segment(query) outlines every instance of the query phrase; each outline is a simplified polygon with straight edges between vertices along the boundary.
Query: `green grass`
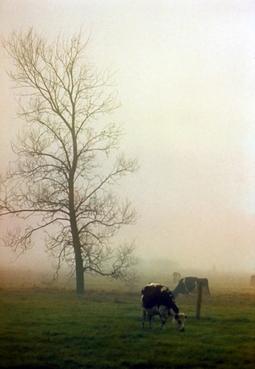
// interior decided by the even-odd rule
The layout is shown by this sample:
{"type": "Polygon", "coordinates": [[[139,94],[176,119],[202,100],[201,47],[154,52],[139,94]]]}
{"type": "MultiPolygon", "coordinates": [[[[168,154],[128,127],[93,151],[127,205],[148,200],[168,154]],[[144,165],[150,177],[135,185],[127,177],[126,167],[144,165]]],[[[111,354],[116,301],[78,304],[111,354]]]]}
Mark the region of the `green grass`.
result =
{"type": "Polygon", "coordinates": [[[190,297],[178,299],[178,303],[182,310],[189,315],[185,332],[179,333],[169,321],[164,330],[160,329],[159,321],[155,320],[152,329],[141,327],[140,295],[91,292],[83,299],[79,299],[69,292],[52,292],[34,291],[10,292],[2,290],[0,294],[0,368],[44,369],[49,368],[77,369],[82,368],[132,368],[151,369],[172,368],[195,369],[216,368],[255,369],[255,295],[244,294],[216,295],[205,299],[202,308],[202,317],[200,321],[195,320],[194,315],[195,298],[190,297]]]}

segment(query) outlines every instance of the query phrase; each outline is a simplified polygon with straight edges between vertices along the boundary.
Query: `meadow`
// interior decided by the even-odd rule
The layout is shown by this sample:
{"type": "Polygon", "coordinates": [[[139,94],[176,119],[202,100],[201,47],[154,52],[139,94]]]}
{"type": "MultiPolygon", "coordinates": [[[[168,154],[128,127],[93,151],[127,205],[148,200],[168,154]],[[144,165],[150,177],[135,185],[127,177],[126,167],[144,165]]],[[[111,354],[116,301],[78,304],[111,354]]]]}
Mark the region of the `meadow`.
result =
{"type": "Polygon", "coordinates": [[[195,296],[182,297],[177,300],[179,306],[188,316],[185,332],[181,333],[176,330],[172,322],[168,322],[165,329],[161,330],[159,322],[156,318],[152,328],[141,329],[141,314],[139,293],[95,291],[89,291],[84,298],[77,298],[73,292],[41,289],[13,291],[1,289],[0,294],[0,368],[46,369],[111,368],[130,368],[152,369],[169,368],[202,369],[206,368],[239,369],[255,369],[255,293],[241,293],[219,292],[203,299],[201,320],[195,320],[195,296]]]}

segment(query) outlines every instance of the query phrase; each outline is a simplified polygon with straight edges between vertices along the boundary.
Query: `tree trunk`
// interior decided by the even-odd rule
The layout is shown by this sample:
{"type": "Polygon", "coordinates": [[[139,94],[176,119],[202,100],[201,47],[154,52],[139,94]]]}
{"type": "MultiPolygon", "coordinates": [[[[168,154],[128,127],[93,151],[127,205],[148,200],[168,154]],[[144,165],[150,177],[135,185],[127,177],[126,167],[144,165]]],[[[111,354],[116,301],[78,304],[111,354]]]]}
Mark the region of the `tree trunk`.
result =
{"type": "Polygon", "coordinates": [[[83,262],[80,250],[76,248],[75,253],[75,262],[76,280],[76,292],[78,296],[84,295],[85,290],[84,277],[83,262]]]}
{"type": "Polygon", "coordinates": [[[76,284],[76,292],[78,296],[84,295],[84,274],[83,261],[81,249],[81,245],[78,230],[75,213],[74,209],[74,205],[70,206],[70,221],[72,237],[74,251],[75,259],[76,284]]]}
{"type": "Polygon", "coordinates": [[[72,234],[73,244],[75,258],[75,262],[76,282],[76,292],[78,296],[84,295],[84,274],[83,261],[81,249],[81,246],[78,232],[76,220],[75,216],[72,214],[70,221],[71,225],[71,230],[72,234]]]}

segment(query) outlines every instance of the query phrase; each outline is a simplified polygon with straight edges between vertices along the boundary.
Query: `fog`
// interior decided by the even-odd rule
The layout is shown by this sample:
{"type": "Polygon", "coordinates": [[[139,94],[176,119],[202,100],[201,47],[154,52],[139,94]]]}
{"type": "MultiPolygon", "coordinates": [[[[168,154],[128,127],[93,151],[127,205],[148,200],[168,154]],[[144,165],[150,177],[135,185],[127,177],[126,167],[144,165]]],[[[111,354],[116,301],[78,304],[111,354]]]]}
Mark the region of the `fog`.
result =
{"type": "MultiPolygon", "coordinates": [[[[204,275],[210,273],[253,273],[255,269],[255,173],[254,169],[255,147],[255,62],[254,29],[255,2],[246,0],[213,0],[209,1],[179,0],[102,1],[98,0],[11,1],[0,0],[0,37],[7,37],[14,30],[22,30],[31,27],[50,40],[60,34],[68,37],[81,30],[90,37],[88,52],[90,60],[100,69],[114,70],[114,90],[118,91],[121,106],[109,119],[120,122],[125,133],[122,143],[122,151],[138,159],[140,170],[121,183],[121,195],[131,200],[138,213],[137,222],[120,233],[119,240],[127,238],[136,243],[136,253],[140,260],[170,260],[172,266],[169,270],[169,276],[174,269],[186,272],[196,272],[204,275]]],[[[15,116],[17,109],[14,91],[6,73],[9,67],[9,60],[1,48],[0,71],[1,94],[0,105],[0,167],[3,172],[12,155],[9,143],[23,126],[15,116]]],[[[8,249],[0,247],[2,269],[43,270],[54,269],[54,261],[48,259],[43,249],[43,240],[38,236],[34,249],[17,259],[8,249]]],[[[7,225],[0,219],[0,229],[4,229],[7,225]]]]}

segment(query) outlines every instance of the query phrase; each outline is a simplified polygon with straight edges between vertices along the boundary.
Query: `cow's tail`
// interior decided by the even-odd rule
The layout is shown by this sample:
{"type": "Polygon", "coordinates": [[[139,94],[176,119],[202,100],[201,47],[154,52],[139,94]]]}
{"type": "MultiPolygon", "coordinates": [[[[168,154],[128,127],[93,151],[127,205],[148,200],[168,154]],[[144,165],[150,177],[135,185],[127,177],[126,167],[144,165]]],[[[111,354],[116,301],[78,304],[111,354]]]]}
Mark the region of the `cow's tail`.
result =
{"type": "Polygon", "coordinates": [[[171,309],[174,311],[175,315],[175,316],[179,314],[179,309],[177,305],[173,302],[172,303],[171,309]]]}

